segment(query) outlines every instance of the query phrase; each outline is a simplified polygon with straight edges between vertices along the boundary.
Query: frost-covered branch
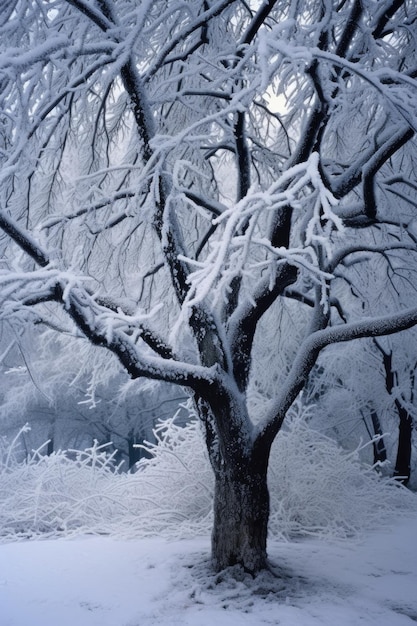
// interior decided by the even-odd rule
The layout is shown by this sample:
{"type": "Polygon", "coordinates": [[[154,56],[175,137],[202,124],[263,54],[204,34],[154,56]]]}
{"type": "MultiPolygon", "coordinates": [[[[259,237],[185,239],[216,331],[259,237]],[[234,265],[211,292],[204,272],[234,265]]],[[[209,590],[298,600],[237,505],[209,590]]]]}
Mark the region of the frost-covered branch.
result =
{"type": "MultiPolygon", "coordinates": [[[[3,299],[11,299],[3,312],[3,317],[8,316],[23,307],[31,307],[44,302],[59,302],[88,340],[93,344],[107,348],[117,356],[132,378],[143,377],[189,386],[193,388],[205,382],[211,384],[216,378],[216,368],[207,368],[197,365],[191,365],[175,360],[171,349],[142,324],[143,315],[133,316],[122,313],[119,308],[115,311],[98,303],[76,276],[53,269],[46,269],[27,273],[14,274],[0,272],[0,285],[3,299]],[[143,341],[161,357],[152,356],[140,347],[138,340],[142,338],[142,330],[144,334],[143,341]]],[[[144,315],[145,322],[150,315],[144,315]]]]}
{"type": "Polygon", "coordinates": [[[325,347],[335,343],[346,342],[367,337],[376,337],[394,334],[411,328],[417,324],[417,308],[411,308],[400,313],[382,316],[330,327],[314,332],[303,341],[298,350],[290,371],[275,400],[271,402],[266,415],[256,428],[256,435],[257,445],[265,441],[271,443],[279,430],[289,408],[294,401],[305,384],[308,376],[320,353],[325,347]]]}
{"type": "Polygon", "coordinates": [[[415,244],[399,243],[391,243],[380,246],[373,246],[365,244],[357,245],[352,244],[344,249],[342,248],[337,251],[337,253],[332,256],[331,259],[327,265],[327,272],[332,273],[334,272],[337,266],[345,260],[347,256],[357,253],[361,253],[365,259],[370,258],[368,253],[375,254],[388,255],[390,251],[399,250],[397,251],[406,250],[413,252],[417,252],[415,244]]]}
{"type": "Polygon", "coordinates": [[[50,261],[50,257],[46,251],[42,249],[38,242],[33,239],[29,233],[24,231],[11,217],[7,216],[4,212],[0,212],[0,228],[12,238],[36,263],[42,267],[44,267],[48,265],[50,261]]]}

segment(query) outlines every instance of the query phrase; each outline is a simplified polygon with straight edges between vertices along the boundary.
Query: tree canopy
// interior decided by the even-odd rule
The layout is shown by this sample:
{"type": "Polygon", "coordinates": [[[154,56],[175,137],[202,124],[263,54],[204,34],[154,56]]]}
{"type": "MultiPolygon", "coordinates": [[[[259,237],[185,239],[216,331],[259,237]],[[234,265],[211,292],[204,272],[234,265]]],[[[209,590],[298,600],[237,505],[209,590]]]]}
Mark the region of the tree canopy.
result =
{"type": "Polygon", "coordinates": [[[199,0],[166,2],[143,0],[4,0],[0,12],[0,227],[3,231],[0,288],[3,316],[17,323],[34,322],[80,336],[112,352],[132,378],[147,377],[188,387],[194,393],[217,483],[213,543],[216,568],[238,561],[253,572],[265,564],[268,509],[266,470],[270,446],[323,348],[331,344],[406,330],[417,324],[417,305],[413,283],[416,253],[415,209],[417,109],[416,6],[407,0],[278,1],[199,0]]]}

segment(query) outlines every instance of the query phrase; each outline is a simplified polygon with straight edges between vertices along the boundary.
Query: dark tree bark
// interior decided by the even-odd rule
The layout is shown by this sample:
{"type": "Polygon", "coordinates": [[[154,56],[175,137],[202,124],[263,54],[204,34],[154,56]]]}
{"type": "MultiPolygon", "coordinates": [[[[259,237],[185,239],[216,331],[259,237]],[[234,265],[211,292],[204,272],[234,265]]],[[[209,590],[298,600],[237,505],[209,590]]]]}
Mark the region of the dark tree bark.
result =
{"type": "MultiPolygon", "coordinates": [[[[411,445],[413,421],[412,416],[406,408],[401,400],[397,397],[394,402],[395,407],[399,418],[399,428],[396,460],[394,472],[394,476],[406,486],[409,481],[411,473],[411,461],[412,445],[411,445]]],[[[386,388],[389,394],[392,394],[397,378],[397,374],[393,368],[392,363],[392,351],[388,352],[384,352],[380,346],[376,343],[383,356],[383,363],[384,367],[386,388]]]]}
{"type": "Polygon", "coordinates": [[[397,400],[395,402],[399,418],[399,428],[397,452],[394,474],[394,476],[405,485],[407,485],[409,481],[411,473],[411,456],[412,448],[411,444],[412,434],[412,428],[413,422],[412,417],[405,407],[397,400]]]}
{"type": "Polygon", "coordinates": [[[254,574],[266,566],[267,555],[266,550],[268,521],[269,517],[269,494],[267,485],[266,472],[258,472],[250,466],[242,467],[238,466],[233,468],[223,467],[215,473],[214,522],[212,537],[212,556],[215,569],[219,571],[229,566],[240,565],[248,572],[254,574]]]}
{"type": "Polygon", "coordinates": [[[212,537],[212,559],[215,570],[220,571],[228,566],[240,565],[246,571],[253,575],[266,567],[267,557],[266,547],[269,516],[269,493],[267,483],[267,472],[270,449],[270,443],[259,444],[250,431],[246,431],[242,424],[246,424],[244,407],[239,408],[239,394],[235,395],[229,390],[220,387],[211,390],[210,400],[195,395],[195,401],[200,418],[205,428],[206,444],[215,479],[214,506],[214,519],[212,537]],[[239,427],[241,436],[234,436],[229,428],[239,427]]]}
{"type": "Polygon", "coordinates": [[[373,442],[374,460],[374,464],[380,463],[384,463],[387,459],[387,454],[380,422],[377,412],[373,409],[371,412],[371,418],[374,435],[378,436],[378,440],[373,442]]]}

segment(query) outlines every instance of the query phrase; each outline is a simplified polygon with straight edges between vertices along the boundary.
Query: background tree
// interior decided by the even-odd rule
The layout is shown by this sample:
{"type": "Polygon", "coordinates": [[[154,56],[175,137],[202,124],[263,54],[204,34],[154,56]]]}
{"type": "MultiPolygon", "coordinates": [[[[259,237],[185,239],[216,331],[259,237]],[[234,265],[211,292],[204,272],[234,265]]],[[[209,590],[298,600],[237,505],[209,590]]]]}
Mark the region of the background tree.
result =
{"type": "MultiPolygon", "coordinates": [[[[407,484],[416,461],[412,457],[415,416],[415,374],[416,366],[415,329],[407,333],[379,339],[375,338],[353,343],[342,352],[335,346],[320,358],[310,377],[303,397],[305,402],[318,405],[313,419],[315,427],[333,436],[344,446],[356,447],[359,438],[380,437],[373,445],[374,456],[367,454],[367,461],[381,462],[390,461],[384,470],[403,480],[407,484]]],[[[388,265],[384,259],[373,259],[373,270],[352,280],[345,268],[344,278],[354,298],[350,298],[350,310],[356,305],[357,314],[372,315],[379,311],[388,311],[400,301],[405,308],[415,297],[415,268],[413,255],[404,256],[402,250],[391,254],[388,265]]],[[[354,262],[349,269],[351,273],[356,271],[354,262]]],[[[344,304],[341,298],[338,305],[344,304]]],[[[341,307],[340,314],[345,316],[341,307]]]]}
{"type": "Polygon", "coordinates": [[[417,324],[417,302],[404,303],[399,296],[388,311],[373,308],[359,314],[351,304],[353,284],[371,273],[375,257],[392,268],[399,294],[405,285],[392,257],[417,253],[412,231],[415,185],[416,71],[414,3],[403,1],[276,1],[196,0],[179,2],[123,0],[7,0],[1,6],[0,100],[1,122],[0,227],[4,230],[1,281],[2,314],[23,323],[36,322],[82,334],[89,342],[110,350],[133,379],[145,377],[188,387],[193,392],[215,476],[213,559],[217,570],[237,562],[252,573],[265,566],[269,500],[266,479],[269,451],[288,410],[303,387],[320,352],[329,344],[398,332],[417,324]],[[284,315],[297,327],[296,336],[280,327],[276,341],[265,351],[265,325],[278,325],[284,315]],[[264,394],[265,369],[271,372],[274,382],[264,394]],[[393,192],[403,200],[393,205],[393,192]]]}
{"type": "Polygon", "coordinates": [[[333,438],[345,448],[352,449],[369,438],[373,440],[372,446],[363,447],[362,458],[366,463],[375,464],[377,469],[386,475],[393,476],[414,490],[416,477],[415,418],[415,363],[410,362],[415,356],[414,346],[415,332],[377,340],[377,347],[372,340],[353,343],[341,353],[335,345],[333,350],[328,349],[311,374],[302,401],[315,407],[310,421],[313,428],[333,438]]]}

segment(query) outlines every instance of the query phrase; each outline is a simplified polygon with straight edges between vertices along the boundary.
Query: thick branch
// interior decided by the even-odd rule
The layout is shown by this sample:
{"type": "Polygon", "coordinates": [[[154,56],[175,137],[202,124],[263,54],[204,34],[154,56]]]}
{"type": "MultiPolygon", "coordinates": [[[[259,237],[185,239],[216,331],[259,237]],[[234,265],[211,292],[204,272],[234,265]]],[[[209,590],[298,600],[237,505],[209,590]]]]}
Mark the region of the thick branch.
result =
{"type": "Polygon", "coordinates": [[[336,49],[336,55],[343,57],[347,54],[349,48],[352,44],[353,39],[359,28],[359,21],[363,12],[361,0],[355,0],[352,7],[336,49]]]}
{"type": "Polygon", "coordinates": [[[183,190],[184,195],[196,205],[206,209],[216,217],[220,216],[227,208],[225,205],[210,198],[204,197],[192,191],[188,190],[183,190]]]}
{"type": "Polygon", "coordinates": [[[209,369],[201,366],[196,366],[172,360],[145,356],[139,352],[137,346],[132,343],[127,335],[122,332],[115,330],[108,337],[105,329],[101,329],[95,320],[91,318],[91,309],[84,294],[79,297],[77,292],[70,295],[68,303],[65,308],[73,320],[90,342],[96,345],[104,347],[115,354],[125,369],[133,379],[142,377],[169,382],[179,385],[184,385],[196,390],[203,382],[210,383],[216,378],[216,368],[209,369]]]}
{"type": "MultiPolygon", "coordinates": [[[[156,357],[145,355],[129,336],[130,325],[126,324],[126,332],[118,327],[119,320],[115,314],[113,328],[111,322],[111,309],[98,305],[94,299],[85,289],[78,287],[73,287],[67,290],[68,286],[62,283],[59,273],[54,283],[50,279],[48,287],[44,293],[38,293],[22,297],[22,305],[27,306],[33,306],[43,302],[54,301],[63,305],[64,309],[84,335],[92,344],[106,348],[115,355],[132,378],[144,377],[190,387],[193,391],[212,384],[217,380],[217,366],[210,368],[198,365],[191,365],[174,359],[169,347],[161,341],[152,333],[146,331],[143,340],[163,357],[156,357]]],[[[140,323],[135,330],[140,330],[140,323]]]]}
{"type": "Polygon", "coordinates": [[[36,263],[42,267],[45,267],[49,264],[50,260],[48,253],[42,249],[42,247],[26,232],[15,222],[9,217],[4,214],[4,212],[0,212],[0,228],[11,237],[16,244],[33,259],[36,263]]]}
{"type": "MultiPolygon", "coordinates": [[[[254,292],[251,296],[250,302],[245,300],[233,311],[228,325],[234,374],[240,390],[244,390],[247,385],[251,362],[251,351],[258,322],[264,314],[287,287],[295,282],[297,275],[297,269],[293,266],[286,263],[277,266],[274,281],[271,286],[271,277],[266,278],[255,286],[254,292]]],[[[270,227],[270,236],[271,246],[288,248],[291,228],[292,209],[289,205],[277,210],[273,215],[270,227]]],[[[240,287],[237,285],[236,290],[240,287]]]]}
{"type": "Polygon", "coordinates": [[[377,17],[377,21],[374,30],[372,34],[375,39],[381,38],[384,34],[384,30],[388,22],[394,15],[404,4],[404,0],[390,0],[384,8],[383,6],[382,12],[377,17]]]}
{"type": "Polygon", "coordinates": [[[351,254],[360,253],[372,253],[384,255],[393,250],[407,250],[417,252],[415,244],[394,243],[384,246],[375,246],[363,244],[361,245],[351,245],[341,249],[334,254],[329,263],[325,266],[324,271],[329,273],[333,273],[338,265],[343,262],[345,258],[351,254]]]}
{"type": "Polygon", "coordinates": [[[339,177],[331,181],[331,191],[336,198],[341,198],[345,196],[361,182],[363,175],[367,176],[374,175],[390,157],[394,154],[414,136],[414,131],[405,125],[393,134],[392,128],[387,131],[382,138],[376,150],[374,145],[359,156],[355,163],[339,177]]]}
{"type": "Polygon", "coordinates": [[[264,24],[266,19],[269,15],[276,4],[277,0],[266,0],[257,11],[248,27],[242,40],[242,44],[247,45],[251,43],[254,39],[259,30],[264,24]]]}
{"type": "Polygon", "coordinates": [[[278,397],[271,404],[266,416],[258,425],[255,439],[257,447],[270,446],[281,426],[288,410],[304,386],[311,371],[320,353],[326,346],[337,343],[350,341],[354,339],[387,335],[393,334],[411,328],[417,324],[417,308],[411,308],[403,312],[332,327],[317,331],[308,336],[301,345],[286,380],[282,386],[278,397]]]}
{"type": "Polygon", "coordinates": [[[278,265],[274,285],[270,289],[270,279],[266,279],[260,284],[250,303],[246,302],[239,307],[230,319],[230,341],[234,376],[240,390],[245,390],[248,380],[251,363],[251,355],[254,338],[258,322],[264,314],[278,297],[291,284],[295,282],[297,274],[296,268],[288,264],[278,265]]]}
{"type": "Polygon", "coordinates": [[[110,21],[109,21],[103,13],[99,11],[89,3],[84,0],[67,0],[67,3],[73,6],[86,16],[91,21],[97,25],[104,32],[115,25],[110,21]]]}

